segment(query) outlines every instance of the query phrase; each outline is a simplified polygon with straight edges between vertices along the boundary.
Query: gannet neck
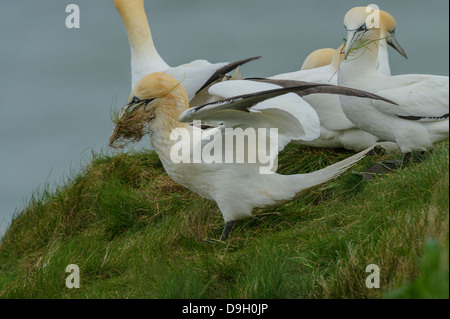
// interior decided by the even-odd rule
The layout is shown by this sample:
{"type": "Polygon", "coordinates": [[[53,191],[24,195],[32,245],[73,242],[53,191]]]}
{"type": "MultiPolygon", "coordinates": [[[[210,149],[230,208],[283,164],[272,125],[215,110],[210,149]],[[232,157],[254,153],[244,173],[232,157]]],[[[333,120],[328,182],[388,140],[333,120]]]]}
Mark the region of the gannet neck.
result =
{"type": "Polygon", "coordinates": [[[380,36],[381,40],[379,40],[379,45],[378,54],[379,64],[378,71],[383,74],[387,75],[391,75],[389,60],[388,44],[387,43],[386,38],[388,34],[384,28],[382,27],[380,31],[380,36]]]}
{"type": "Polygon", "coordinates": [[[338,49],[334,50],[334,54],[331,61],[331,64],[336,70],[340,68],[339,67],[341,63],[344,58],[344,44],[342,44],[338,49]]]}
{"type": "Polygon", "coordinates": [[[393,16],[384,10],[380,10],[380,31],[379,52],[379,64],[378,71],[383,74],[387,75],[391,75],[389,60],[388,45],[386,38],[391,34],[389,33],[394,31],[396,27],[396,22],[393,16]]]}
{"type": "Polygon", "coordinates": [[[150,138],[151,144],[160,157],[163,162],[169,161],[168,156],[172,147],[178,142],[178,140],[170,138],[172,132],[176,132],[178,130],[183,130],[190,133],[193,127],[185,123],[179,122],[178,119],[180,113],[174,105],[170,102],[165,102],[160,104],[159,106],[155,111],[155,118],[150,126],[150,138]]]}
{"type": "Polygon", "coordinates": [[[178,119],[182,112],[177,106],[177,102],[175,98],[171,97],[166,97],[157,104],[159,105],[155,108],[154,115],[155,117],[150,127],[150,133],[152,134],[157,133],[168,137],[173,130],[180,128],[185,128],[190,126],[186,123],[181,123],[178,119]]]}
{"type": "Polygon", "coordinates": [[[154,73],[146,76],[143,80],[139,82],[139,86],[147,88],[148,92],[151,92],[151,96],[159,96],[158,100],[154,106],[153,115],[153,119],[150,124],[149,128],[149,132],[152,145],[158,154],[170,154],[170,148],[178,141],[170,139],[171,133],[175,130],[183,129],[188,131],[193,128],[186,123],[179,122],[180,114],[189,108],[189,103],[187,94],[181,84],[165,73],[154,73]]]}
{"type": "Polygon", "coordinates": [[[157,71],[162,71],[170,67],[167,64],[158,53],[155,47],[145,12],[143,0],[113,0],[116,8],[121,16],[125,26],[131,50],[131,57],[132,78],[133,87],[144,75],[157,71]]]}

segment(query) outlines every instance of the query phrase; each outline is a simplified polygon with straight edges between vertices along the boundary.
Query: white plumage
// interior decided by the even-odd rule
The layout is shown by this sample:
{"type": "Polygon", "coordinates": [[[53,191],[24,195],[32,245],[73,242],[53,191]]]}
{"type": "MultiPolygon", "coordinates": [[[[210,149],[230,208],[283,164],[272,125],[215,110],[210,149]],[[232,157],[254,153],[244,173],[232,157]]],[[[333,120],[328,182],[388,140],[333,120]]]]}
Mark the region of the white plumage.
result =
{"type": "MultiPolygon", "coordinates": [[[[305,100],[294,93],[289,93],[268,100],[262,101],[256,106],[251,109],[255,111],[259,111],[264,108],[274,108],[278,110],[283,110],[295,115],[298,121],[296,127],[301,127],[304,133],[296,136],[297,138],[290,136],[292,140],[299,139],[307,141],[313,140],[319,137],[320,133],[320,123],[318,115],[315,111],[305,100]]],[[[273,84],[241,80],[234,80],[225,82],[217,83],[209,89],[209,94],[225,99],[240,95],[255,93],[268,90],[277,89],[281,86],[273,84]]],[[[276,127],[281,127],[282,130],[289,130],[289,123],[280,122],[276,127]]],[[[243,120],[242,114],[239,114],[239,120],[243,120]]],[[[274,116],[273,120],[277,119],[274,116]]]]}
{"type": "MultiPolygon", "coordinates": [[[[355,125],[346,117],[341,108],[338,96],[326,94],[313,94],[304,98],[316,111],[320,119],[321,127],[320,137],[312,141],[294,141],[294,143],[305,145],[320,147],[344,148],[356,151],[362,150],[380,141],[380,138],[360,129],[355,125]]],[[[324,66],[307,70],[303,70],[275,75],[268,79],[306,81],[320,83],[337,84],[338,71],[343,55],[344,46],[342,45],[336,50],[329,64],[324,66]]],[[[387,44],[391,45],[406,58],[406,54],[397,41],[394,34],[396,26],[395,20],[390,14],[385,11],[380,11],[380,16],[381,38],[379,48],[379,59],[376,64],[380,73],[390,75],[390,70],[387,44]]]]}
{"type": "Polygon", "coordinates": [[[211,63],[203,59],[195,60],[191,62],[174,67],[169,66],[159,54],[156,49],[152,37],[144,8],[143,0],[114,0],[114,3],[123,20],[127,32],[131,53],[131,89],[146,75],[155,72],[163,72],[169,74],[183,84],[192,105],[201,104],[209,99],[209,96],[198,96],[197,93],[207,85],[217,80],[221,81],[226,74],[240,65],[260,57],[251,58],[231,63],[226,62],[218,63],[211,63]]]}
{"type": "MultiPolygon", "coordinates": [[[[278,147],[275,151],[275,157],[291,139],[301,139],[318,132],[318,127],[314,128],[314,123],[304,124],[304,112],[297,109],[298,95],[285,93],[302,91],[319,85],[303,84],[296,87],[278,89],[243,95],[189,109],[188,98],[182,86],[176,80],[164,73],[155,73],[146,76],[138,83],[131,94],[122,117],[116,123],[116,127],[109,144],[115,147],[118,140],[134,139],[133,133],[141,137],[145,133],[149,133],[152,145],[159,156],[168,175],[176,182],[198,194],[217,203],[227,224],[220,239],[225,240],[235,220],[251,216],[253,208],[265,208],[281,205],[294,199],[310,188],[337,176],[346,170],[363,157],[369,149],[355,155],[345,160],[313,173],[286,176],[267,172],[261,174],[261,163],[255,162],[234,163],[218,162],[207,163],[203,161],[194,162],[195,152],[203,151],[207,144],[204,140],[191,143],[191,139],[182,139],[183,134],[190,137],[200,133],[218,134],[218,142],[215,152],[221,150],[227,142],[223,132],[228,128],[243,128],[278,128],[278,147]],[[191,126],[187,122],[199,120],[223,124],[208,131],[191,126]],[[174,162],[174,147],[187,151],[188,162],[174,162]],[[276,104],[284,99],[285,105],[276,104]]],[[[237,152],[246,152],[251,145],[247,144],[243,149],[233,148],[237,152]]],[[[311,111],[311,120],[314,120],[315,112],[311,111]]],[[[256,153],[262,145],[258,143],[256,153]]]]}
{"type": "Polygon", "coordinates": [[[344,20],[345,25],[348,31],[348,45],[346,49],[346,59],[341,64],[338,76],[338,84],[346,86],[366,90],[390,99],[399,105],[388,104],[382,101],[357,100],[351,97],[340,96],[341,106],[348,119],[358,127],[384,140],[396,142],[404,153],[415,151],[423,151],[431,148],[434,142],[448,138],[449,130],[449,81],[448,77],[442,76],[416,74],[392,76],[382,74],[377,70],[378,52],[378,40],[380,36],[380,30],[376,28],[369,29],[366,25],[367,12],[355,7],[347,13],[344,20]],[[370,41],[358,49],[353,49],[365,41],[370,41]]]}

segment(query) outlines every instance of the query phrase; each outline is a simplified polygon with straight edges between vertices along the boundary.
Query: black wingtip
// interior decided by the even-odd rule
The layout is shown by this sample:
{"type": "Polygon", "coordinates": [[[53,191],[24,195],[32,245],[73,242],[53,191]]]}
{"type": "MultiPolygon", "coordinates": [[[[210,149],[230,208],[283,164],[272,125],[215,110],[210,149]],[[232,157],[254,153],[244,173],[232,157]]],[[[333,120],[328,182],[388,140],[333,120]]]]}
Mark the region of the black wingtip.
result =
{"type": "Polygon", "coordinates": [[[405,116],[396,114],[396,116],[402,119],[414,121],[425,120],[436,121],[445,120],[449,118],[449,113],[443,114],[445,115],[435,117],[427,116],[405,116]]]}
{"type": "Polygon", "coordinates": [[[221,77],[240,66],[245,64],[251,61],[253,61],[261,58],[261,56],[257,56],[249,58],[230,63],[221,68],[217,69],[216,71],[205,83],[196,93],[196,94],[208,86],[213,83],[221,77]]]}
{"type": "Polygon", "coordinates": [[[361,90],[330,84],[309,82],[293,80],[287,80],[256,78],[251,79],[246,77],[246,80],[250,80],[258,82],[264,82],[273,84],[281,86],[286,88],[298,86],[304,86],[305,89],[296,93],[301,97],[312,94],[335,94],[340,95],[355,96],[363,98],[368,98],[377,100],[381,100],[391,104],[398,105],[397,103],[391,100],[375,94],[361,90]]]}

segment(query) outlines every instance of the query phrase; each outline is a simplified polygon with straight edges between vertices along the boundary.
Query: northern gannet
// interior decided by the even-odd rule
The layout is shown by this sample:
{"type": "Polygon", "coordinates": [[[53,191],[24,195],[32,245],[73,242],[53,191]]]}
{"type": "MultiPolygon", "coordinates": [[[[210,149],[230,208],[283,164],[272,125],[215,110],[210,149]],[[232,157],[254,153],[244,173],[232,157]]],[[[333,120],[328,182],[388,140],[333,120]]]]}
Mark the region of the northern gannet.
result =
{"type": "MultiPolygon", "coordinates": [[[[395,36],[396,24],[395,18],[389,13],[383,10],[379,10],[379,20],[381,31],[380,37],[379,56],[380,61],[379,64],[378,69],[381,73],[389,75],[391,74],[387,44],[391,46],[403,56],[408,59],[408,57],[405,51],[401,46],[395,36]]],[[[335,51],[342,51],[342,44],[338,49],[326,48],[316,50],[309,54],[303,63],[301,70],[306,70],[318,68],[324,66],[333,65],[332,61],[338,53],[335,51]]],[[[333,72],[335,73],[339,67],[340,62],[334,65],[333,72]]],[[[358,7],[367,11],[368,7],[358,7]]]]}
{"type": "MultiPolygon", "coordinates": [[[[215,201],[221,211],[226,224],[220,240],[226,240],[235,220],[252,216],[252,209],[278,206],[295,199],[314,186],[336,177],[365,156],[369,149],[363,151],[338,163],[312,173],[287,176],[276,174],[274,165],[262,174],[261,163],[248,160],[254,155],[266,154],[268,149],[274,153],[270,157],[272,161],[291,139],[308,139],[318,135],[318,117],[311,107],[292,91],[305,94],[332,91],[337,87],[317,84],[303,83],[294,86],[238,96],[200,106],[189,108],[188,96],[179,81],[164,73],[152,73],[140,80],[133,90],[119,118],[114,121],[116,125],[110,140],[110,147],[120,147],[127,143],[140,140],[145,134],[149,134],[152,146],[157,153],[168,175],[176,182],[205,198],[215,201]],[[231,159],[234,153],[244,155],[245,161],[241,163],[235,161],[227,162],[221,161],[229,157],[230,149],[225,148],[230,144],[227,135],[229,129],[244,131],[260,129],[277,130],[277,134],[265,136],[256,143],[251,143],[250,139],[239,147],[231,142],[231,159]],[[222,124],[208,130],[187,124],[197,120],[222,124]],[[200,153],[202,157],[206,153],[219,158],[215,161],[194,160],[200,153]],[[173,159],[178,156],[180,150],[185,152],[185,161],[173,159]],[[194,138],[200,134],[208,136],[201,140],[194,138]],[[213,136],[214,147],[208,143],[213,136]],[[188,138],[179,140],[179,136],[188,138]],[[271,144],[276,140],[275,147],[271,144]]],[[[370,94],[349,89],[360,96],[376,97],[370,94]]],[[[269,88],[274,85],[266,84],[269,88]]]]}
{"type": "Polygon", "coordinates": [[[301,70],[306,70],[313,69],[331,64],[331,62],[336,51],[335,49],[329,48],[325,48],[323,49],[319,49],[314,51],[310,53],[304,61],[301,67],[301,70]]]}
{"type": "MultiPolygon", "coordinates": [[[[321,124],[321,132],[320,137],[312,141],[294,141],[293,143],[317,147],[344,148],[356,151],[360,151],[380,141],[380,138],[360,129],[346,117],[341,108],[338,96],[325,94],[306,95],[305,100],[315,109],[319,116],[321,124]]],[[[344,57],[344,45],[341,45],[335,52],[329,64],[324,66],[312,69],[292,72],[271,76],[267,80],[277,80],[271,82],[283,86],[283,80],[292,80],[336,84],[339,67],[344,57]]],[[[380,59],[377,63],[377,67],[379,71],[386,74],[390,74],[387,46],[389,44],[405,57],[407,57],[406,53],[401,47],[395,37],[394,32],[396,27],[396,23],[394,17],[386,11],[380,10],[380,26],[383,39],[381,40],[379,50],[380,59]]],[[[358,7],[358,10],[366,10],[366,7],[358,7]]],[[[384,145],[391,147],[391,145],[384,145]]]]}
{"type": "Polygon", "coordinates": [[[424,151],[432,147],[432,143],[449,138],[449,78],[445,76],[414,74],[391,76],[383,74],[378,70],[379,50],[381,32],[380,28],[370,28],[367,23],[368,13],[362,8],[353,8],[345,15],[344,24],[348,32],[345,53],[345,60],[341,63],[338,75],[338,84],[369,91],[394,101],[397,105],[387,103],[380,101],[356,99],[346,96],[340,96],[341,107],[344,113],[350,121],[360,128],[384,140],[397,143],[403,153],[408,153],[414,151],[424,151]]]}
{"type": "Polygon", "coordinates": [[[159,72],[167,73],[182,83],[188,95],[191,105],[202,104],[209,100],[209,96],[202,94],[196,95],[201,91],[216,81],[223,80],[227,73],[248,62],[260,58],[255,57],[238,61],[231,63],[226,62],[213,64],[203,59],[196,60],[176,67],[172,67],[167,64],[158,53],[154,44],[145,11],[143,0],[114,0],[115,7],[121,16],[127,33],[131,52],[131,87],[133,88],[141,78],[150,73],[159,72]]]}

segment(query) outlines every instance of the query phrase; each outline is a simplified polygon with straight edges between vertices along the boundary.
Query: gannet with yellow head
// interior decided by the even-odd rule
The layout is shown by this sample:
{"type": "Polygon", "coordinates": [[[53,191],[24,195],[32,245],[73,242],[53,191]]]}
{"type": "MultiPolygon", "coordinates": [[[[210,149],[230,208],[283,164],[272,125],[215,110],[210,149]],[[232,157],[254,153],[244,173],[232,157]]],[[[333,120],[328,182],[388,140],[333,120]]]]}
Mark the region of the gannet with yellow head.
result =
{"type": "MultiPolygon", "coordinates": [[[[266,90],[260,92],[241,95],[205,105],[189,108],[188,96],[179,81],[164,73],[153,73],[144,77],[137,83],[121,113],[115,121],[115,128],[110,140],[110,146],[117,147],[140,140],[145,134],[149,134],[151,144],[158,155],[168,175],[176,182],[205,198],[215,201],[218,205],[226,223],[221,239],[225,241],[235,220],[252,216],[253,208],[264,208],[278,206],[293,200],[312,187],[336,177],[362,158],[369,150],[364,151],[326,168],[309,174],[289,175],[280,175],[275,173],[276,167],[270,167],[270,173],[261,174],[261,163],[248,160],[241,162],[220,161],[231,150],[227,148],[217,162],[193,161],[196,151],[200,150],[201,155],[209,143],[205,145],[205,140],[185,139],[180,140],[172,137],[178,132],[191,137],[199,133],[217,137],[217,143],[213,153],[220,152],[228,140],[226,136],[227,129],[276,129],[278,134],[268,137],[277,141],[275,148],[270,148],[275,156],[293,139],[315,139],[319,133],[319,122],[316,112],[297,94],[304,95],[319,92],[354,94],[370,98],[381,98],[361,91],[311,83],[296,83],[288,88],[279,88],[269,83],[264,83],[266,90]],[[188,124],[197,120],[222,124],[206,131],[188,124]],[[187,153],[186,161],[174,161],[172,149],[176,146],[187,153]]],[[[231,152],[251,154],[251,142],[239,145],[234,145],[231,152]]],[[[258,139],[255,152],[266,151],[258,139]]]]}
{"type": "Polygon", "coordinates": [[[131,87],[134,88],[138,81],[146,75],[150,73],[161,72],[167,73],[182,83],[188,95],[191,105],[197,105],[209,100],[211,98],[203,90],[216,81],[227,79],[226,74],[240,66],[246,63],[259,58],[259,57],[250,58],[230,63],[226,62],[213,64],[203,59],[196,60],[176,67],[169,66],[158,53],[153,41],[144,6],[144,0],[114,0],[115,7],[121,16],[127,33],[131,52],[131,87]]]}
{"type": "Polygon", "coordinates": [[[324,49],[319,49],[314,51],[310,53],[304,61],[301,67],[301,70],[305,70],[314,69],[320,67],[325,66],[330,64],[336,52],[336,49],[328,48],[322,48],[324,49]]]}
{"type": "MultiPolygon", "coordinates": [[[[305,100],[315,109],[319,116],[321,124],[321,134],[316,140],[310,141],[295,141],[292,143],[318,147],[345,148],[350,150],[359,151],[364,149],[375,143],[380,142],[380,138],[362,130],[355,125],[346,117],[341,108],[338,96],[325,94],[306,95],[305,100]]],[[[303,70],[275,75],[268,78],[273,83],[283,86],[283,80],[292,81],[290,80],[337,84],[337,78],[338,72],[341,62],[344,58],[345,47],[343,43],[334,53],[327,65],[307,70],[303,70]]],[[[391,45],[401,54],[406,57],[406,54],[399,44],[395,37],[394,33],[396,26],[395,20],[392,15],[385,11],[379,10],[379,22],[383,39],[380,41],[379,52],[380,58],[377,64],[378,71],[386,74],[390,74],[390,69],[388,57],[387,44],[391,45]]],[[[381,143],[388,148],[395,147],[392,143],[381,143]]],[[[366,7],[358,7],[353,10],[366,10],[366,7]]],[[[224,86],[232,86],[234,83],[225,83],[224,86]]],[[[321,58],[326,58],[324,54],[321,58]]],[[[320,62],[324,64],[324,59],[320,62]]]]}
{"type": "MultiPolygon", "coordinates": [[[[371,21],[366,21],[370,24],[372,23],[374,24],[379,23],[378,27],[380,32],[380,37],[378,43],[378,60],[377,68],[380,73],[387,75],[391,75],[389,60],[388,50],[387,46],[389,45],[392,47],[404,57],[408,59],[408,57],[405,51],[401,46],[398,41],[395,34],[396,28],[396,20],[391,14],[386,11],[382,10],[377,10],[369,6],[370,7],[356,7],[351,9],[350,11],[355,12],[360,12],[365,14],[371,21]],[[378,19],[371,18],[376,16],[378,19]]],[[[352,45],[348,44],[347,47],[352,45]]]]}
{"type": "Polygon", "coordinates": [[[348,96],[339,96],[342,109],[349,120],[358,127],[384,140],[397,143],[403,153],[408,153],[414,151],[424,151],[431,148],[434,142],[448,138],[449,130],[449,80],[447,76],[442,76],[419,74],[413,74],[392,76],[381,73],[378,68],[380,39],[382,38],[382,29],[370,23],[371,13],[362,8],[354,8],[347,12],[344,19],[344,24],[347,31],[347,44],[345,50],[345,60],[341,63],[338,75],[338,84],[369,91],[394,101],[397,105],[387,103],[380,101],[357,100],[348,96]]]}
{"type": "MultiPolygon", "coordinates": [[[[387,45],[391,46],[404,57],[408,58],[406,53],[397,40],[395,35],[396,25],[396,20],[391,14],[383,10],[378,10],[379,16],[378,15],[381,30],[379,52],[379,60],[380,60],[378,69],[381,73],[389,75],[391,74],[387,45]]],[[[313,69],[332,64],[332,60],[335,59],[337,54],[342,55],[342,46],[336,50],[329,48],[319,49],[312,52],[305,60],[301,68],[303,70],[313,69]]],[[[356,10],[367,10],[371,7],[355,7],[356,10]]],[[[336,67],[336,72],[339,66],[341,59],[338,64],[334,64],[336,67]]]]}

